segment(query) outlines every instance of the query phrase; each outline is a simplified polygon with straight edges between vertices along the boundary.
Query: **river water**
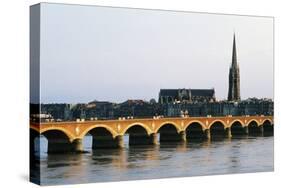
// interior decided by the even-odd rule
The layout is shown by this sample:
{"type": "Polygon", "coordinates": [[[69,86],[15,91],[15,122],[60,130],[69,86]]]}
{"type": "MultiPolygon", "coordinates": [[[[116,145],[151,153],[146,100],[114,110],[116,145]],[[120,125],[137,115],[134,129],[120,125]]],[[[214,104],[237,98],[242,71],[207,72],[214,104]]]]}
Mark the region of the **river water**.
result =
{"type": "MultiPolygon", "coordinates": [[[[189,142],[185,144],[162,144],[158,146],[140,147],[128,147],[128,138],[124,138],[127,145],[124,149],[101,149],[92,151],[91,146],[91,136],[86,136],[83,142],[84,148],[89,153],[77,154],[47,154],[47,141],[44,137],[40,137],[40,143],[41,151],[36,153],[39,163],[36,167],[41,169],[41,176],[40,180],[42,185],[49,185],[81,183],[132,180],[143,179],[149,179],[175,177],[182,177],[206,175],[237,173],[258,172],[273,171],[274,167],[273,136],[269,137],[250,137],[236,138],[213,141],[189,142]]],[[[32,169],[31,174],[38,177],[38,175],[32,169]]]]}

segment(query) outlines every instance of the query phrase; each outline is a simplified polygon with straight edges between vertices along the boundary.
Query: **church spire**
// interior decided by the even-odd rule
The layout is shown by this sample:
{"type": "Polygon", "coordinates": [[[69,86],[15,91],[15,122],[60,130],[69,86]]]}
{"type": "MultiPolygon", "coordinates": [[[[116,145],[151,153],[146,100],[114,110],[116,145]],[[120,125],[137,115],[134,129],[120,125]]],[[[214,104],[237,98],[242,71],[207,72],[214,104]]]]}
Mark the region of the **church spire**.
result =
{"type": "Polygon", "coordinates": [[[233,41],[232,58],[232,62],[231,66],[229,70],[229,82],[228,99],[230,101],[240,101],[240,73],[237,61],[236,46],[235,34],[234,32],[233,41]]]}
{"type": "Polygon", "coordinates": [[[235,33],[234,32],[233,41],[232,58],[232,67],[237,67],[237,61],[236,46],[235,33]]]}

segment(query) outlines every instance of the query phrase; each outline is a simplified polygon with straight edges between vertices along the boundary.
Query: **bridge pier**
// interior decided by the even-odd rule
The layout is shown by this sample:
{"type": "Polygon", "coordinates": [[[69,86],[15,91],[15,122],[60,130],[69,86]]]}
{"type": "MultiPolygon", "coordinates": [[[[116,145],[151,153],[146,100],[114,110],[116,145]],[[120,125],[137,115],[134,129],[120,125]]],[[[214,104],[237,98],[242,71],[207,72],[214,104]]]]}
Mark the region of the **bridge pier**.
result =
{"type": "Polygon", "coordinates": [[[245,126],[244,129],[246,135],[250,134],[249,133],[249,127],[247,126],[245,126]]]}
{"type": "Polygon", "coordinates": [[[124,148],[124,136],[123,135],[119,135],[118,136],[117,135],[115,139],[116,141],[119,149],[120,148],[124,148]]]}
{"type": "Polygon", "coordinates": [[[211,139],[211,134],[210,129],[207,129],[203,132],[205,133],[205,137],[208,139],[211,139]]]}
{"type": "Polygon", "coordinates": [[[158,141],[157,133],[152,133],[150,136],[150,143],[154,145],[158,145],[159,144],[158,141]]]}
{"type": "Polygon", "coordinates": [[[182,142],[186,142],[186,132],[185,131],[181,131],[180,134],[181,143],[182,142]]]}
{"type": "Polygon", "coordinates": [[[261,126],[260,124],[259,129],[262,137],[264,134],[264,126],[262,125],[261,126]]]}
{"type": "Polygon", "coordinates": [[[232,137],[231,128],[229,127],[227,128],[226,129],[226,136],[227,138],[231,138],[232,137]]]}
{"type": "Polygon", "coordinates": [[[71,143],[73,150],[73,152],[77,152],[78,153],[83,152],[83,140],[81,139],[76,139],[71,143]]]}

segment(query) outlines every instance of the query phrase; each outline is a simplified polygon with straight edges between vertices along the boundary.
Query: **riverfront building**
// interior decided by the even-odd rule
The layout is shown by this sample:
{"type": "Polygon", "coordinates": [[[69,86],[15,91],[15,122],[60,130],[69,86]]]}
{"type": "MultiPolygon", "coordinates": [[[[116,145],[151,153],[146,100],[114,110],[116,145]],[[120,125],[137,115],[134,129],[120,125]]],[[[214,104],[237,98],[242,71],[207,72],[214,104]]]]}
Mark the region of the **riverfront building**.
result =
{"type": "Polygon", "coordinates": [[[235,116],[248,115],[273,115],[274,111],[273,110],[273,101],[270,99],[259,99],[253,98],[237,102],[221,101],[214,102],[208,103],[171,103],[163,105],[164,112],[164,116],[173,117],[177,117],[182,115],[197,116],[209,116],[207,115],[216,116],[220,116],[231,115],[235,116]]]}
{"type": "MultiPolygon", "coordinates": [[[[263,99],[251,98],[237,102],[222,101],[208,102],[192,102],[188,103],[184,102],[180,103],[175,102],[162,104],[158,103],[153,103],[141,100],[130,100],[119,104],[106,102],[101,103],[96,101],[98,105],[86,104],[78,104],[74,105],[64,104],[41,104],[43,110],[42,113],[51,115],[51,120],[58,121],[66,121],[80,119],[100,119],[98,120],[107,119],[130,118],[150,118],[154,116],[173,117],[179,117],[183,115],[187,115],[193,117],[205,117],[209,115],[214,116],[221,116],[230,115],[234,116],[249,115],[274,115],[274,109],[273,111],[274,104],[271,99],[263,99]]],[[[40,120],[44,121],[47,120],[43,118],[40,120]]]]}

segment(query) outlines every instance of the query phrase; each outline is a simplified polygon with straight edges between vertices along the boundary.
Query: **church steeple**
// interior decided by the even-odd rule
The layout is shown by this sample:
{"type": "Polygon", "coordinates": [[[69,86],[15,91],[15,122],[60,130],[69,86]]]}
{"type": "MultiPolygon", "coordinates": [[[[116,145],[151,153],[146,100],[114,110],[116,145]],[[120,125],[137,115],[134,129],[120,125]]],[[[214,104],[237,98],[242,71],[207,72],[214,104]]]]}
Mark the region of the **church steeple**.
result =
{"type": "Polygon", "coordinates": [[[234,33],[233,40],[232,58],[231,68],[230,66],[229,73],[229,82],[228,99],[230,101],[239,101],[240,99],[240,74],[239,67],[237,61],[236,43],[235,35],[234,33]]]}
{"type": "Polygon", "coordinates": [[[233,39],[233,43],[232,58],[232,67],[237,67],[237,59],[236,48],[235,33],[234,34],[233,39]]]}

